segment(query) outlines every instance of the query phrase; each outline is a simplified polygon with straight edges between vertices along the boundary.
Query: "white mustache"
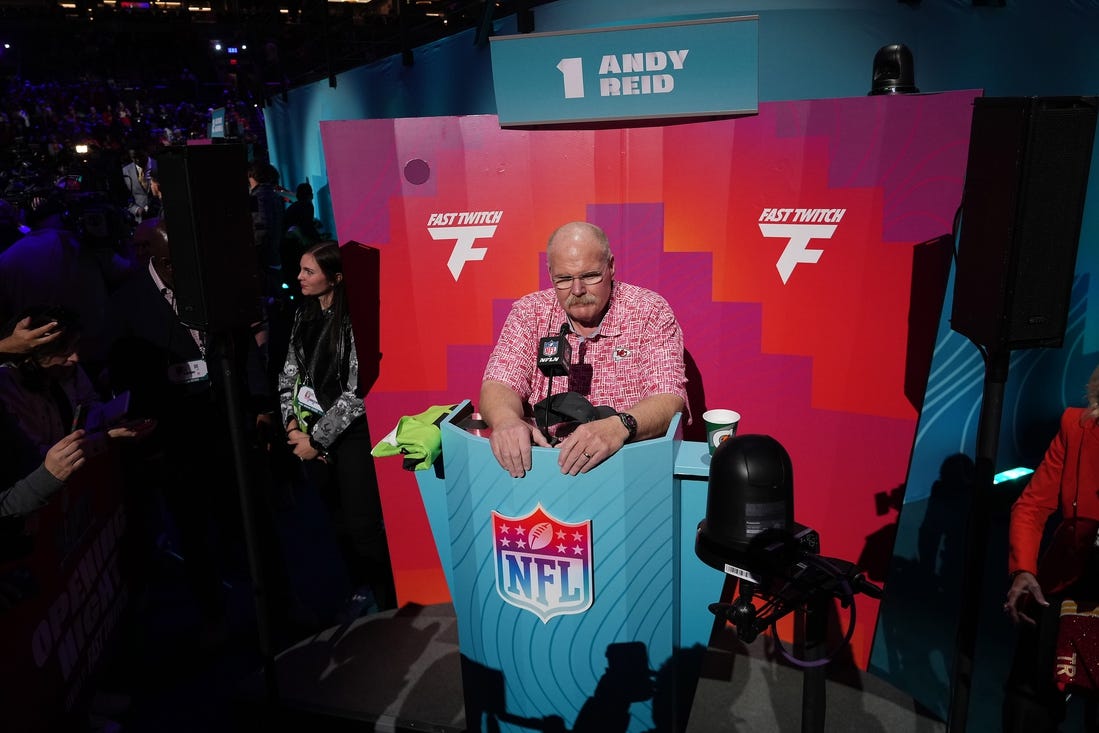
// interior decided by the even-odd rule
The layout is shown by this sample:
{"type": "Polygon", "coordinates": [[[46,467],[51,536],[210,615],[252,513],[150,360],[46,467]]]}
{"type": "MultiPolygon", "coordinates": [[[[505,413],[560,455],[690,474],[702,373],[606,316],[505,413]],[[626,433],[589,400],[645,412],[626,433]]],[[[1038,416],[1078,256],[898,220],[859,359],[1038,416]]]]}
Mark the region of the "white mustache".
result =
{"type": "Polygon", "coordinates": [[[578,296],[570,295],[567,299],[565,305],[566,307],[590,305],[594,305],[597,301],[596,297],[588,293],[578,296]]]}

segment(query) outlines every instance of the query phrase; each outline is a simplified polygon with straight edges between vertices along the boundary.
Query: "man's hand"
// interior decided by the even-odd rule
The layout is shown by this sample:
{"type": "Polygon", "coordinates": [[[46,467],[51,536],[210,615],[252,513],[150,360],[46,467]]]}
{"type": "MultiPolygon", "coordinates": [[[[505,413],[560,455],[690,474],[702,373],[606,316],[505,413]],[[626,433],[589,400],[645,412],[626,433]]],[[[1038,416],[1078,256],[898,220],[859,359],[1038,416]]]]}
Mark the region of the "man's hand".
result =
{"type": "Polygon", "coordinates": [[[13,354],[24,354],[39,346],[50,343],[61,336],[62,329],[58,328],[57,322],[51,322],[34,329],[28,328],[32,318],[27,317],[17,323],[11,335],[0,340],[0,353],[13,354]]]}
{"type": "Polygon", "coordinates": [[[539,430],[524,419],[524,404],[517,394],[506,384],[486,380],[482,385],[480,397],[480,414],[492,430],[489,439],[494,456],[503,469],[514,478],[522,478],[532,466],[532,443],[542,447],[550,447],[549,443],[539,430]]]}
{"type": "Polygon", "coordinates": [[[149,436],[155,429],[157,424],[155,420],[151,419],[137,419],[125,422],[107,430],[107,435],[113,439],[136,440],[142,440],[149,436]]]}
{"type": "Polygon", "coordinates": [[[532,442],[542,447],[550,447],[548,441],[537,428],[521,418],[514,417],[493,425],[489,440],[494,456],[503,469],[507,471],[513,478],[521,478],[532,468],[532,442]]]}
{"type": "Polygon", "coordinates": [[[613,416],[580,425],[557,445],[560,450],[558,463],[563,474],[575,475],[587,472],[619,451],[628,439],[629,433],[618,416],[613,416]]]}
{"type": "Polygon", "coordinates": [[[1008,592],[1006,600],[1003,606],[1003,610],[1015,624],[1022,622],[1033,626],[1037,621],[1023,612],[1028,599],[1031,598],[1041,606],[1048,607],[1049,603],[1044,597],[1040,586],[1035,576],[1031,572],[1023,571],[1016,575],[1008,592]]]}
{"type": "Polygon", "coordinates": [[[44,464],[47,471],[60,481],[65,481],[86,462],[83,447],[83,439],[85,435],[85,430],[77,430],[63,438],[50,448],[45,455],[44,464]]]}

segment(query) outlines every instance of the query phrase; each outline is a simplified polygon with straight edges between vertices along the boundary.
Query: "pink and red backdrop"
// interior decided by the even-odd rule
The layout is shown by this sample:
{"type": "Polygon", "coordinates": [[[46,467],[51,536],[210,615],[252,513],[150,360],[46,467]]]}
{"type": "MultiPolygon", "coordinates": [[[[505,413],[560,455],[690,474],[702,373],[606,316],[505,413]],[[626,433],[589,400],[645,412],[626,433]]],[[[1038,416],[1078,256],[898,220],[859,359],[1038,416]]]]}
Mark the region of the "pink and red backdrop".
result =
{"type": "MultiPolygon", "coordinates": [[[[477,399],[483,366],[513,299],[548,285],[543,247],[550,232],[565,221],[590,219],[608,231],[619,279],[652,288],[668,298],[684,329],[695,427],[706,407],[728,407],[742,412],[741,433],[767,433],[781,442],[793,458],[796,521],[819,530],[825,555],[858,560],[869,542],[897,518],[881,514],[875,496],[904,484],[908,465],[947,268],[920,266],[922,247],[950,232],[962,189],[974,91],[761,104],[757,116],[697,123],[596,130],[503,130],[492,116],[336,121],[320,124],[340,242],[357,241],[381,250],[381,375],[365,400],[375,442],[402,417],[435,405],[477,399]],[[480,225],[479,238],[456,245],[455,234],[431,229],[480,225]],[[827,221],[796,221],[800,210],[828,210],[827,221]],[[796,261],[785,282],[777,266],[784,253],[796,261]],[[810,225],[816,238],[798,243],[810,225]],[[460,216],[468,212],[493,212],[484,218],[460,216]],[[455,249],[466,254],[448,268],[455,249]]],[[[377,462],[401,602],[433,603],[449,599],[413,474],[403,471],[397,458],[377,462]]],[[[865,598],[853,646],[858,665],[865,667],[877,608],[865,598]]]]}

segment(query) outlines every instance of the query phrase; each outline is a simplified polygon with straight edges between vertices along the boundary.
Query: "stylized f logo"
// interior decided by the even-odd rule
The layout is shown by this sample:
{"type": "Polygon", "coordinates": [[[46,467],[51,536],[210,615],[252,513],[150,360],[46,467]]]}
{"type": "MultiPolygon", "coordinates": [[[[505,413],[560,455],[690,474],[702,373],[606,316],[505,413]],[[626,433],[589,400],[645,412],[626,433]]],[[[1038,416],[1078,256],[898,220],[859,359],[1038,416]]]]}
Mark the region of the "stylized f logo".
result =
{"type": "Polygon", "coordinates": [[[480,238],[491,238],[497,229],[496,225],[484,225],[480,226],[428,227],[428,231],[434,241],[452,239],[456,240],[447,265],[456,283],[466,262],[483,260],[487,252],[487,248],[474,246],[475,241],[480,238]]]}
{"type": "Polygon", "coordinates": [[[764,237],[788,238],[788,243],[777,261],[776,266],[784,285],[786,283],[798,263],[815,264],[819,259],[824,250],[818,249],[809,249],[808,244],[813,238],[830,239],[838,225],[776,224],[762,224],[758,225],[764,237]]]}

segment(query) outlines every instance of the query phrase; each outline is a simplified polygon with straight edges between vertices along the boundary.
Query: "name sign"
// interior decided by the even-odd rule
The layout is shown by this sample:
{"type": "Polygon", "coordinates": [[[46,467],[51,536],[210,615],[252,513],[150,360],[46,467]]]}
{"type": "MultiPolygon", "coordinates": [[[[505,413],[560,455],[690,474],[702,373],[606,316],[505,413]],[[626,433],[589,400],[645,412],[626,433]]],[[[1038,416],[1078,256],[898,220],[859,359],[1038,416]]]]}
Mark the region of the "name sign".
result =
{"type": "Polygon", "coordinates": [[[758,113],[758,16],[735,17],[575,31],[491,37],[491,57],[498,118],[501,126],[556,124],[590,121],[631,120],[758,113]]]}
{"type": "Polygon", "coordinates": [[[208,137],[213,138],[226,138],[225,127],[226,108],[216,108],[211,111],[211,117],[208,130],[208,137]]]}

